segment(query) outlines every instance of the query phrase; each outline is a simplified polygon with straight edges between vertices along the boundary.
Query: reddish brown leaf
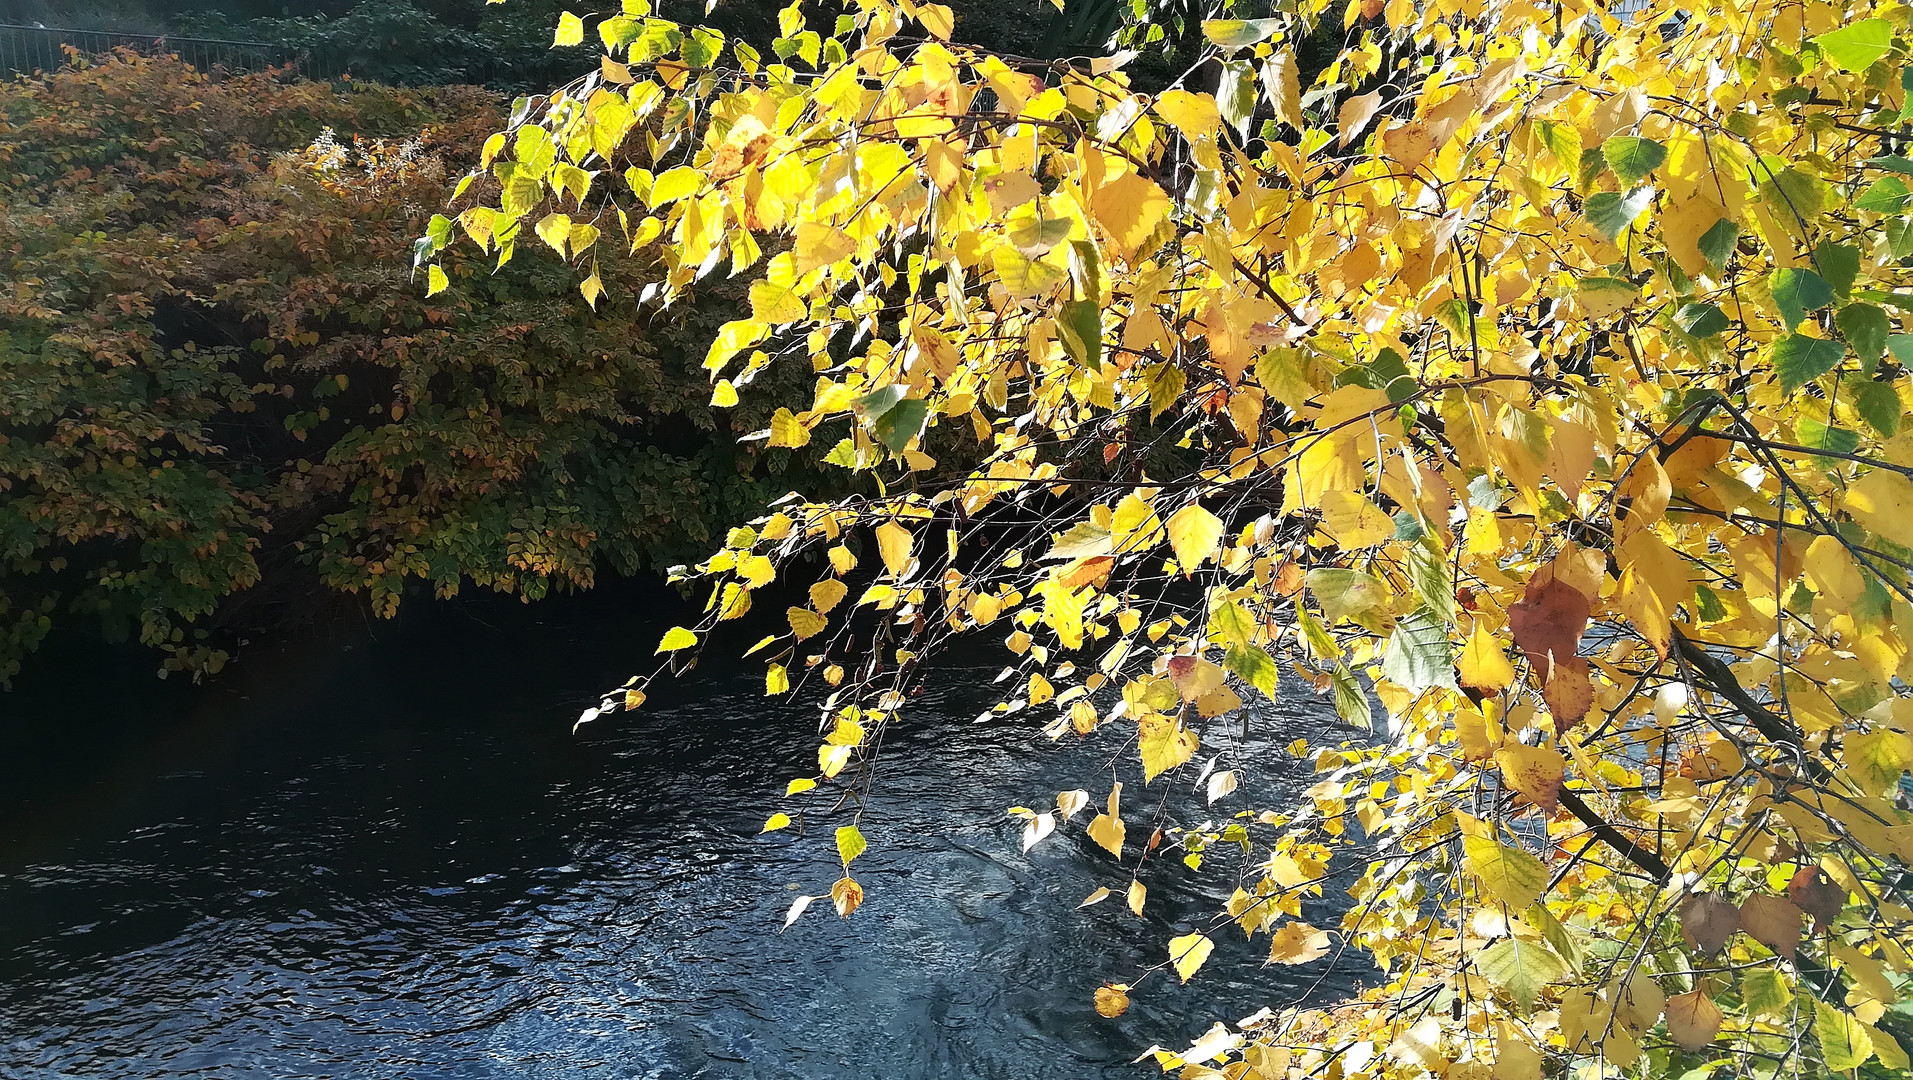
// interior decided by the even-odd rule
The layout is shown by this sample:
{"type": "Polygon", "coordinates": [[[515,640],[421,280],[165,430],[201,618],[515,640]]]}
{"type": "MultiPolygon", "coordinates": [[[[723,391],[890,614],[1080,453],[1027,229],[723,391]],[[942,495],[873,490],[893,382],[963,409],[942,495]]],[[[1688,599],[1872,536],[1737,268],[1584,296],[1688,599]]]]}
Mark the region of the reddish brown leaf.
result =
{"type": "Polygon", "coordinates": [[[1540,573],[1528,585],[1523,600],[1508,608],[1509,626],[1518,647],[1524,652],[1560,730],[1584,716],[1593,702],[1586,661],[1577,657],[1579,642],[1591,614],[1589,597],[1548,569],[1540,573]]]}
{"type": "Polygon", "coordinates": [[[1593,703],[1593,693],[1589,673],[1589,663],[1584,657],[1574,656],[1555,662],[1543,690],[1543,697],[1554,719],[1557,735],[1563,733],[1588,713],[1593,703]]]}
{"type": "Polygon", "coordinates": [[[1586,596],[1551,573],[1545,573],[1529,583],[1523,599],[1508,609],[1509,624],[1516,643],[1538,670],[1545,670],[1551,656],[1558,662],[1576,654],[1581,636],[1590,617],[1590,605],[1586,596]]]}
{"type": "Polygon", "coordinates": [[[1701,893],[1689,897],[1680,908],[1680,920],[1682,933],[1689,945],[1701,953],[1710,954],[1719,952],[1740,926],[1740,909],[1733,904],[1712,893],[1701,893]]]}
{"type": "Polygon", "coordinates": [[[1306,575],[1301,565],[1292,559],[1285,559],[1276,570],[1273,585],[1276,592],[1285,597],[1292,597],[1300,591],[1305,582],[1306,575]]]}
{"type": "Polygon", "coordinates": [[[830,893],[835,907],[841,918],[847,918],[863,903],[864,893],[859,883],[848,877],[844,877],[834,883],[830,893]]]}
{"type": "Polygon", "coordinates": [[[1712,1043],[1718,1034],[1723,1020],[1722,1011],[1704,992],[1697,990],[1668,999],[1665,1012],[1669,1033],[1676,1043],[1689,1051],[1698,1051],[1712,1043]]]}
{"type": "Polygon", "coordinates": [[[1067,588],[1072,591],[1094,584],[1099,586],[1107,580],[1115,561],[1112,556],[1102,555],[1078,560],[1068,565],[1058,576],[1058,580],[1067,588]]]}
{"type": "Polygon", "coordinates": [[[1836,917],[1845,906],[1847,895],[1845,888],[1828,880],[1823,870],[1815,866],[1802,868],[1790,880],[1787,891],[1788,899],[1805,913],[1814,917],[1814,932],[1820,932],[1836,917]]]}
{"type": "Polygon", "coordinates": [[[1780,957],[1789,960],[1794,958],[1801,935],[1803,911],[1798,905],[1784,898],[1765,894],[1754,894],[1747,897],[1740,907],[1740,925],[1751,937],[1770,948],[1780,957]]]}

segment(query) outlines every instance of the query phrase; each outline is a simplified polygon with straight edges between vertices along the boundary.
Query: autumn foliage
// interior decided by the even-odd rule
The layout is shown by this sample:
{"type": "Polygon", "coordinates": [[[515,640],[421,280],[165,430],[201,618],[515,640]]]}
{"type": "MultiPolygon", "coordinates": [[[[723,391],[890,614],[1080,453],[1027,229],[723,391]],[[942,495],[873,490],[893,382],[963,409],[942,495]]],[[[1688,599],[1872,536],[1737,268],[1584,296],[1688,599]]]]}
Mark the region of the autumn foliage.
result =
{"type": "MultiPolygon", "coordinates": [[[[239,631],[281,624],[333,590],[359,594],[390,615],[411,582],[446,594],[470,583],[529,596],[590,585],[602,567],[624,572],[682,557],[790,486],[769,460],[733,439],[763,416],[715,413],[693,349],[735,304],[720,294],[655,321],[633,299],[589,313],[565,300],[574,283],[559,260],[528,258],[431,300],[408,287],[412,246],[443,194],[445,158],[464,161],[503,118],[494,97],[476,89],[401,90],[304,82],[274,72],[215,80],[173,59],[130,56],[0,88],[0,597],[0,683],[56,624],[94,624],[160,648],[170,670],[217,670],[239,631]]],[[[623,267],[630,279],[648,272],[635,258],[623,267]]]]}
{"type": "MultiPolygon", "coordinates": [[[[1573,1],[1305,2],[1262,19],[1210,19],[1201,63],[1172,85],[1141,91],[1115,56],[1041,64],[954,44],[949,8],[870,0],[832,24],[786,10],[774,55],[652,18],[635,0],[620,14],[559,24],[561,45],[594,33],[606,52],[597,71],[526,108],[477,158],[501,196],[455,204],[420,251],[427,260],[548,247],[579,264],[585,296],[602,305],[622,291],[602,262],[627,249],[658,251],[663,300],[724,273],[749,279],[750,312],[720,329],[704,360],[717,394],[793,364],[816,372],[755,437],[877,475],[880,497],[792,503],[737,529],[687,575],[709,583],[706,620],[664,636],[659,672],[681,664],[780,577],[809,585],[762,642],[768,689],[818,706],[824,741],[787,798],[840,797],[838,912],[858,906],[856,793],[935,649],[960,633],[1000,637],[1012,655],[1002,718],[1125,751],[1112,775],[1064,779],[1054,807],[1019,808],[1027,847],[1079,822],[1110,857],[1112,888],[1141,910],[1152,875],[1217,872],[1241,884],[1205,929],[1166,942],[1160,964],[1093,994],[1106,1017],[1161,978],[1197,979],[1220,934],[1260,936],[1279,965],[1356,949],[1384,973],[1360,999],[1329,1010],[1273,1007],[1155,1056],[1184,1077],[1666,1075],[1904,1072],[1913,824],[1901,780],[1913,757],[1907,628],[1913,627],[1913,437],[1902,432],[1912,357],[1913,160],[1901,155],[1913,11],[1893,3],[1649,4],[1624,16],[1573,1]],[[1297,805],[1241,806],[1237,777],[1273,765],[1242,752],[1235,713],[1313,687],[1362,735],[1340,746],[1297,746],[1318,777],[1297,805]],[[1347,32],[1338,57],[1305,73],[1295,51],[1326,19],[1347,32]],[[1300,905],[1335,878],[1348,903],[1338,926],[1304,924],[1300,905]],[[982,464],[947,476],[925,439],[974,439],[982,464]]],[[[605,699],[605,710],[642,704],[643,679],[605,699]]]]}

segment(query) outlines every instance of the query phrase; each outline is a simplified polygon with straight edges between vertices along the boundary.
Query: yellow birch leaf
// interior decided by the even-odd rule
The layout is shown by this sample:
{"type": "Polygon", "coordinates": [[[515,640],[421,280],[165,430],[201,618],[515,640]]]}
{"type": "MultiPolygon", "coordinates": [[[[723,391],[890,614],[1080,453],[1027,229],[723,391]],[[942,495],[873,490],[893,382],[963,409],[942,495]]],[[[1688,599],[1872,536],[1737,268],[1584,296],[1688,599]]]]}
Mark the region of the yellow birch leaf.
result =
{"type": "Polygon", "coordinates": [[[1122,785],[1119,781],[1113,785],[1107,803],[1107,812],[1096,817],[1087,828],[1087,835],[1091,840],[1120,859],[1125,835],[1125,828],[1119,814],[1119,801],[1122,785]]]}
{"type": "Polygon", "coordinates": [[[1155,102],[1155,111],[1192,141],[1212,136],[1220,125],[1220,112],[1214,99],[1209,96],[1172,88],[1161,94],[1155,102]]]}
{"type": "Polygon", "coordinates": [[[1494,755],[1507,785],[1550,813],[1557,808],[1565,772],[1565,758],[1553,749],[1515,744],[1504,747],[1494,755]]]}
{"type": "Polygon", "coordinates": [[[824,616],[805,608],[793,606],[787,609],[787,620],[793,632],[800,641],[823,631],[827,625],[827,620],[824,616]]]}
{"type": "Polygon", "coordinates": [[[1169,943],[1169,954],[1174,968],[1182,982],[1186,983],[1206,961],[1214,950],[1214,943],[1202,933],[1193,933],[1173,938],[1169,943]]]}
{"type": "Polygon", "coordinates": [[[1139,723],[1139,748],[1147,783],[1163,772],[1186,763],[1194,754],[1198,747],[1197,736],[1181,724],[1175,717],[1152,713],[1145,715],[1139,723]]]}
{"type": "Polygon", "coordinates": [[[691,631],[682,627],[674,626],[664,635],[655,651],[656,654],[676,651],[695,646],[697,642],[696,635],[691,631]]]}
{"type": "Polygon", "coordinates": [[[1225,529],[1221,520],[1203,507],[1193,503],[1185,506],[1172,515],[1166,524],[1169,542],[1183,571],[1189,573],[1216,554],[1225,529]]]}
{"type": "Polygon", "coordinates": [[[1127,903],[1132,913],[1139,917],[1143,914],[1147,890],[1145,886],[1138,880],[1132,880],[1128,888],[1126,896],[1127,903]]]}
{"type": "Polygon", "coordinates": [[[842,581],[832,578],[812,584],[809,593],[814,609],[821,614],[828,614],[847,594],[848,588],[842,581]]]}
{"type": "Polygon", "coordinates": [[[1499,693],[1513,683],[1516,672],[1497,639],[1481,621],[1477,620],[1474,628],[1458,659],[1459,679],[1462,685],[1479,691],[1499,693]]]}
{"type": "Polygon", "coordinates": [[[892,574],[901,577],[908,568],[912,560],[913,539],[909,531],[894,521],[886,521],[876,527],[875,532],[882,561],[892,574]]]}

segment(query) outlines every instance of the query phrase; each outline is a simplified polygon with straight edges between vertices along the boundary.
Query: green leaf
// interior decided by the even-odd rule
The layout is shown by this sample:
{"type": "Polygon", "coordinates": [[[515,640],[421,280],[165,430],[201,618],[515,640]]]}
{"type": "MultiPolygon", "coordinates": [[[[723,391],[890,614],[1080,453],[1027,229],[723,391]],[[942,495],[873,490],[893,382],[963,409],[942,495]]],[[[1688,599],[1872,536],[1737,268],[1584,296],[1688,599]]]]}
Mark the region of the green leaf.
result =
{"type": "Polygon", "coordinates": [[[1864,211],[1892,215],[1903,213],[1913,199],[1913,193],[1909,191],[1906,183],[1894,177],[1885,177],[1875,182],[1853,201],[1853,208],[1864,211]]]}
{"type": "Polygon", "coordinates": [[[1099,371],[1102,345],[1101,307],[1094,298],[1066,302],[1061,305],[1056,322],[1059,340],[1070,359],[1091,371],[1099,371]]]}
{"type": "Polygon", "coordinates": [[[1718,270],[1724,270],[1738,242],[1740,229],[1736,222],[1723,217],[1706,231],[1697,242],[1697,249],[1705,260],[1718,270]]]}
{"type": "Polygon", "coordinates": [[[1203,21],[1202,30],[1209,41],[1222,48],[1232,50],[1253,46],[1277,34],[1282,29],[1282,20],[1274,19],[1212,19],[1203,21]]]}
{"type": "Polygon", "coordinates": [[[1710,337],[1720,333],[1728,327],[1730,321],[1716,305],[1708,303],[1689,303],[1681,306],[1674,314],[1674,321],[1684,332],[1698,338],[1710,337]]]}
{"type": "Polygon", "coordinates": [[[1306,585],[1321,605],[1325,617],[1331,623],[1359,616],[1383,606],[1389,599],[1389,591],[1382,581],[1366,573],[1342,568],[1327,567],[1310,570],[1305,577],[1306,585]]]}
{"type": "Polygon", "coordinates": [[[1382,675],[1415,694],[1435,686],[1455,689],[1454,662],[1447,624],[1439,615],[1425,607],[1421,607],[1398,621],[1382,658],[1382,675]]]}
{"type": "Polygon", "coordinates": [[[1741,989],[1743,1001],[1749,1013],[1757,1016],[1780,1017],[1786,1014],[1793,999],[1793,994],[1787,983],[1786,977],[1776,968],[1770,967],[1751,971],[1743,978],[1741,989]]]}
{"type": "Polygon", "coordinates": [[[1812,270],[1793,268],[1783,268],[1773,272],[1769,280],[1773,296],[1787,330],[1793,331],[1809,312],[1826,306],[1834,300],[1833,289],[1826,280],[1812,270]]]}
{"type": "Polygon", "coordinates": [[[1542,144],[1564,168],[1579,168],[1583,152],[1578,130],[1569,124],[1543,120],[1535,123],[1534,129],[1542,144]]]}
{"type": "Polygon", "coordinates": [[[1822,242],[1815,247],[1813,254],[1816,269],[1837,294],[1844,296],[1850,293],[1860,268],[1860,250],[1853,246],[1822,242]]]}
{"type": "Polygon", "coordinates": [[[1863,72],[1886,55],[1892,47],[1893,35],[1891,24],[1885,19],[1873,18],[1858,21],[1812,39],[1829,61],[1841,69],[1852,72],[1863,72]]]}
{"type": "Polygon", "coordinates": [[[1871,382],[1863,385],[1856,394],[1853,403],[1856,412],[1883,437],[1890,438],[1897,434],[1902,412],[1902,403],[1893,386],[1887,383],[1871,382]]]}
{"type": "Polygon", "coordinates": [[[909,442],[921,432],[928,415],[928,403],[921,399],[905,399],[898,402],[877,418],[872,426],[872,433],[875,438],[894,453],[902,453],[909,442]]]}
{"type": "Polygon", "coordinates": [[[1251,644],[1255,629],[1255,623],[1239,602],[1231,601],[1216,607],[1211,613],[1208,623],[1209,637],[1225,646],[1245,646],[1251,644]]]}
{"type": "Polygon", "coordinates": [[[901,384],[891,384],[864,395],[857,400],[856,407],[866,420],[873,421],[882,417],[906,397],[909,388],[901,384]]]}
{"type": "Polygon", "coordinates": [[[434,214],[428,223],[426,235],[432,242],[435,249],[441,249],[449,243],[452,237],[453,223],[451,219],[441,214],[434,214]]]}
{"type": "Polygon", "coordinates": [[[835,832],[836,846],[845,868],[868,848],[865,839],[855,825],[839,827],[835,832]]]}
{"type": "Polygon", "coordinates": [[[1254,67],[1247,61],[1230,61],[1223,64],[1216,96],[1217,105],[1222,119],[1245,138],[1258,100],[1258,88],[1254,67]]]}
{"type": "Polygon", "coordinates": [[[1835,315],[1834,324],[1848,344],[1864,364],[1871,365],[1878,362],[1884,354],[1890,329],[1890,322],[1884,310],[1872,304],[1854,303],[1841,308],[1835,315]]]}
{"type": "Polygon", "coordinates": [[[1651,185],[1637,188],[1624,196],[1617,192],[1601,192],[1589,196],[1584,205],[1584,212],[1591,225],[1607,239],[1612,240],[1628,229],[1652,203],[1655,190],[1651,185]]]}
{"type": "Polygon", "coordinates": [[[1408,569],[1415,595],[1424,609],[1436,617],[1445,625],[1452,625],[1455,620],[1455,591],[1449,563],[1435,535],[1426,530],[1407,554],[1408,569]]]}
{"type": "Polygon", "coordinates": [[[1276,696],[1279,673],[1274,661],[1262,648],[1253,645],[1240,644],[1229,646],[1225,653],[1223,667],[1271,699],[1276,696]]]}
{"type": "Polygon", "coordinates": [[[1478,878],[1483,888],[1490,896],[1517,911],[1527,909],[1541,897],[1548,879],[1547,869],[1538,859],[1526,852],[1509,846],[1482,832],[1463,832],[1463,842],[1468,870],[1478,878]]]}
{"type": "Polygon", "coordinates": [[[1913,367],[1913,334],[1890,334],[1887,339],[1887,349],[1902,366],[1913,367]]]}
{"type": "Polygon", "coordinates": [[[1830,1071],[1847,1072],[1858,1068],[1874,1055],[1874,1042],[1866,1026],[1858,1018],[1824,1001],[1815,1000],[1812,1031],[1820,1043],[1825,1065],[1830,1071]]]}
{"type": "Polygon", "coordinates": [[[1816,449],[1842,453],[1852,453],[1859,445],[1859,434],[1847,428],[1831,426],[1811,417],[1804,417],[1797,423],[1797,432],[1803,445],[1816,449]]]}
{"type": "Polygon", "coordinates": [[[1567,973],[1567,965],[1559,955],[1542,943],[1510,937],[1504,938],[1480,952],[1475,959],[1475,967],[1490,983],[1505,991],[1526,1009],[1532,1009],[1546,987],[1567,973]]]}
{"type": "Polygon", "coordinates": [[[1667,156],[1667,148],[1654,140],[1632,136],[1616,135],[1605,140],[1601,146],[1602,156],[1624,186],[1630,186],[1644,178],[1663,163],[1667,156]]]}
{"type": "Polygon", "coordinates": [[[1773,367],[1780,378],[1783,390],[1789,393],[1835,369],[1844,357],[1846,351],[1840,342],[1792,334],[1787,338],[1775,343],[1771,355],[1773,367]]]}
{"type": "Polygon", "coordinates": [[[1373,730],[1373,718],[1368,698],[1356,678],[1346,665],[1338,664],[1332,676],[1332,695],[1337,715],[1346,725],[1366,730],[1373,730]]]}
{"type": "MultiPolygon", "coordinates": [[[[1868,167],[1913,176],[1913,160],[1901,155],[1893,154],[1887,154],[1868,159],[1864,164],[1868,167]]],[[[1913,68],[1907,70],[1913,73],[1913,68]]]]}

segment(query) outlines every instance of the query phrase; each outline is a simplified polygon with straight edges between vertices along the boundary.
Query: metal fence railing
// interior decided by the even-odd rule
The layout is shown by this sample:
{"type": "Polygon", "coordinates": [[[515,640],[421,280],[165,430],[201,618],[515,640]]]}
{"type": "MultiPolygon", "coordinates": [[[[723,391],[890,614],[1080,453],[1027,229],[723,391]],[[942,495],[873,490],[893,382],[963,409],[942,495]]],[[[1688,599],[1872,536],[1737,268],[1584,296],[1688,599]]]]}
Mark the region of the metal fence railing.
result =
{"type": "Polygon", "coordinates": [[[285,48],[266,43],[153,35],[106,31],[0,24],[0,77],[55,71],[69,64],[69,47],[82,57],[98,56],[119,48],[131,48],[141,52],[174,54],[200,70],[254,71],[295,60],[285,48]]]}

